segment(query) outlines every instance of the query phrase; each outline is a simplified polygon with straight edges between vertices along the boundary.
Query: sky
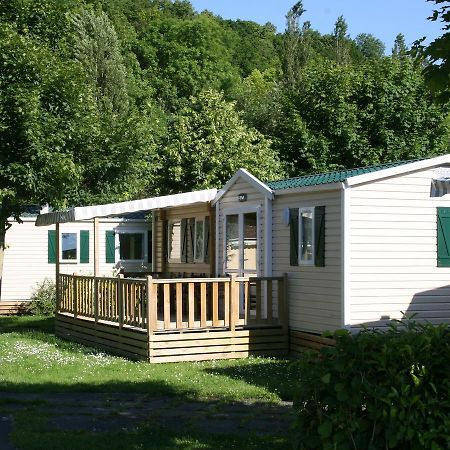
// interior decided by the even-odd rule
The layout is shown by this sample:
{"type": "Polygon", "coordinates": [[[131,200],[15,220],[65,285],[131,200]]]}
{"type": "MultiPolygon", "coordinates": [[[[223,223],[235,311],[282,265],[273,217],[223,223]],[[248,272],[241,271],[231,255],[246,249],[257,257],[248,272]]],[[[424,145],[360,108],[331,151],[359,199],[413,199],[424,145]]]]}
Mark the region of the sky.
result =
{"type": "MultiPolygon", "coordinates": [[[[428,43],[441,34],[441,24],[427,20],[436,4],[423,0],[302,0],[306,11],[302,17],[301,22],[309,20],[313,28],[323,33],[331,33],[338,16],[343,15],[347,22],[349,35],[353,38],[360,33],[371,33],[384,42],[386,46],[386,52],[389,54],[397,34],[401,32],[405,35],[405,39],[408,45],[412,44],[416,39],[426,36],[428,43]]],[[[285,28],[285,13],[297,2],[293,0],[190,0],[196,11],[200,12],[206,9],[225,19],[232,19],[251,20],[261,24],[270,22],[276,26],[278,31],[282,32],[285,28]]]]}

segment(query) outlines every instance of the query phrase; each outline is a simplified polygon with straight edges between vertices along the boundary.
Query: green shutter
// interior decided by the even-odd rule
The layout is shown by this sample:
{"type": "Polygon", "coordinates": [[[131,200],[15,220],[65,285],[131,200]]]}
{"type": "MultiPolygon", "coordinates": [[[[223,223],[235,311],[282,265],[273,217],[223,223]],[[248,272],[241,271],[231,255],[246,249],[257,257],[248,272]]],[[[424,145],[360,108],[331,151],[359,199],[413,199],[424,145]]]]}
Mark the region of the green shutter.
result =
{"type": "Polygon", "coordinates": [[[151,229],[147,231],[147,259],[149,264],[153,263],[152,262],[152,257],[153,253],[152,251],[153,245],[152,241],[153,235],[152,236],[152,231],[151,229]]]}
{"type": "Polygon", "coordinates": [[[314,208],[314,225],[315,247],[315,266],[321,267],[325,267],[325,206],[320,206],[314,208]]]}
{"type": "Polygon", "coordinates": [[[209,262],[209,247],[210,227],[209,216],[205,216],[204,223],[204,262],[207,263],[209,262]]]}
{"type": "Polygon", "coordinates": [[[164,262],[167,262],[169,257],[169,238],[168,240],[169,235],[169,231],[168,229],[169,225],[169,221],[167,220],[163,220],[163,241],[164,245],[163,254],[164,262]]]}
{"type": "Polygon", "coordinates": [[[48,263],[53,264],[57,263],[56,262],[56,231],[54,230],[48,230],[48,263]]]}
{"type": "Polygon", "coordinates": [[[189,233],[189,242],[188,257],[187,262],[189,263],[193,263],[194,261],[194,256],[195,236],[195,218],[190,218],[188,219],[189,223],[188,227],[189,233]]]}
{"type": "Polygon", "coordinates": [[[289,209],[290,240],[290,266],[298,266],[299,254],[299,241],[298,243],[299,235],[299,209],[297,208],[289,209]]]}
{"type": "Polygon", "coordinates": [[[106,263],[115,263],[115,232],[112,230],[107,230],[105,233],[105,245],[106,259],[106,263]]]}
{"type": "Polygon", "coordinates": [[[181,221],[180,239],[181,241],[181,262],[186,263],[187,263],[188,259],[188,245],[187,247],[188,239],[188,233],[187,231],[188,223],[187,219],[183,218],[181,221]]]}
{"type": "Polygon", "coordinates": [[[437,267],[450,267],[450,208],[437,207],[437,267]]]}
{"type": "Polygon", "coordinates": [[[80,263],[89,263],[89,230],[81,230],[80,233],[80,263]]]}

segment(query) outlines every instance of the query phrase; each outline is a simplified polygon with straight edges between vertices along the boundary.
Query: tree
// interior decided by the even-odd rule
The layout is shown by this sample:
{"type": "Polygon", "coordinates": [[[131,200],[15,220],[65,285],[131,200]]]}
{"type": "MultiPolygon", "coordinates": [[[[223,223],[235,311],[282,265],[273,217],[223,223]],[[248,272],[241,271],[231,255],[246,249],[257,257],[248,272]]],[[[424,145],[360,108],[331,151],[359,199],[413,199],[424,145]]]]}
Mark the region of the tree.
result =
{"type": "Polygon", "coordinates": [[[335,50],[335,59],[339,64],[343,64],[348,62],[349,58],[349,47],[347,31],[348,31],[348,26],[343,16],[341,14],[335,23],[333,34],[335,50]]]}
{"type": "Polygon", "coordinates": [[[392,57],[395,58],[400,59],[404,59],[408,54],[408,48],[406,44],[404,35],[400,32],[396,37],[394,43],[394,45],[392,49],[392,57]]]}
{"type": "Polygon", "coordinates": [[[289,10],[286,16],[286,30],[283,36],[282,56],[281,57],[284,80],[286,84],[292,88],[295,86],[298,74],[301,67],[305,62],[301,56],[301,31],[299,23],[300,18],[305,11],[302,0],[300,0],[289,10]]]}
{"type": "Polygon", "coordinates": [[[96,134],[91,146],[86,151],[88,164],[83,164],[82,177],[83,181],[78,190],[66,193],[72,203],[108,202],[131,198],[149,189],[152,184],[149,180],[153,169],[150,164],[154,159],[156,148],[157,124],[153,121],[159,114],[151,99],[143,99],[144,103],[137,108],[128,92],[131,77],[123,62],[120,40],[112,23],[104,12],[97,13],[91,9],[82,9],[71,15],[72,34],[70,40],[74,59],[81,63],[86,82],[94,94],[97,106],[96,125],[96,134]]]}
{"type": "Polygon", "coordinates": [[[220,187],[241,167],[247,168],[260,179],[272,179],[282,175],[282,169],[276,154],[271,148],[270,143],[263,135],[254,129],[247,128],[236,111],[233,103],[224,101],[223,94],[207,89],[189,100],[191,104],[175,115],[169,126],[167,141],[162,151],[159,183],[166,193],[180,192],[202,188],[220,187]]]}
{"type": "Polygon", "coordinates": [[[316,60],[304,67],[298,92],[285,92],[284,119],[278,134],[279,153],[292,175],[342,169],[442,154],[449,150],[450,135],[448,125],[445,120],[449,110],[448,106],[434,104],[425,86],[421,68],[416,66],[413,60],[401,61],[388,58],[384,58],[366,64],[341,66],[330,60],[316,60]]]}
{"type": "Polygon", "coordinates": [[[1,278],[5,234],[10,225],[9,218],[13,217],[18,220],[25,207],[31,203],[42,205],[48,203],[54,206],[66,206],[65,191],[78,186],[81,180],[81,168],[78,162],[84,159],[83,151],[92,144],[91,137],[95,132],[95,103],[85,86],[79,65],[58,59],[45,44],[26,35],[20,34],[14,25],[0,23],[0,112],[0,209],[0,274],[1,278]]]}
{"type": "Polygon", "coordinates": [[[72,28],[73,55],[82,65],[88,81],[94,89],[99,107],[104,114],[112,114],[125,115],[128,109],[128,98],[126,82],[126,71],[120,50],[120,43],[114,27],[104,12],[95,13],[93,10],[83,9],[71,15],[72,28]]]}
{"type": "Polygon", "coordinates": [[[440,20],[444,24],[443,28],[444,34],[432,42],[425,48],[424,53],[430,64],[425,67],[424,72],[428,83],[431,90],[437,99],[442,102],[446,102],[450,100],[450,2],[446,0],[427,0],[443,6],[434,11],[430,19],[434,21],[440,20]]]}
{"type": "Polygon", "coordinates": [[[385,50],[385,46],[383,42],[379,39],[369,33],[361,33],[356,36],[355,41],[357,47],[365,58],[372,59],[376,59],[381,58],[384,54],[385,50]]]}
{"type": "Polygon", "coordinates": [[[274,69],[262,72],[255,70],[238,84],[231,94],[236,102],[236,108],[241,111],[242,117],[247,125],[256,129],[267,136],[272,135],[280,118],[279,110],[278,106],[279,102],[280,89],[274,69]]]}

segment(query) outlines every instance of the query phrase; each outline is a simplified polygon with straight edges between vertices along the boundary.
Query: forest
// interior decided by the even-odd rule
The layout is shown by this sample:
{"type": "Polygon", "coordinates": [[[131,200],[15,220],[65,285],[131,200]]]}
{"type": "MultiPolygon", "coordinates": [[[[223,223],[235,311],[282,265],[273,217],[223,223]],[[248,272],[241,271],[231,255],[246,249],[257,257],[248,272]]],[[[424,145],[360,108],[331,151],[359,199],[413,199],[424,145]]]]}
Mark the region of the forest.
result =
{"type": "Polygon", "coordinates": [[[188,0],[8,0],[0,3],[0,178],[1,222],[20,213],[29,203],[62,207],[117,201],[220,186],[241,166],[264,180],[437,155],[450,152],[450,125],[448,97],[443,90],[432,89],[425,79],[432,59],[420,42],[410,50],[400,33],[389,50],[378,38],[366,32],[350,39],[345,18],[339,16],[329,34],[320,34],[311,23],[302,21],[303,5],[299,1],[286,13],[287,29],[280,34],[272,24],[225,20],[209,12],[196,12],[188,0]]]}

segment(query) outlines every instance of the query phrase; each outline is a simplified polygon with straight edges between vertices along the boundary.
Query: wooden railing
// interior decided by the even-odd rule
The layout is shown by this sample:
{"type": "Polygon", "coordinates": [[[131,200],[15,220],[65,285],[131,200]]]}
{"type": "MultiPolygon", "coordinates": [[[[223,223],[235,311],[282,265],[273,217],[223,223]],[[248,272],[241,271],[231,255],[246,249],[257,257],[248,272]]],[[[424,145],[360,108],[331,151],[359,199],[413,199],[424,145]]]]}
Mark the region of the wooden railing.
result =
{"type": "Polygon", "coordinates": [[[234,330],[236,326],[249,326],[280,325],[286,327],[286,277],[248,277],[155,279],[150,276],[145,279],[113,278],[61,274],[59,284],[58,311],[71,314],[75,317],[79,316],[116,323],[121,327],[130,326],[146,329],[150,333],[173,330],[213,328],[221,328],[234,330]]]}

